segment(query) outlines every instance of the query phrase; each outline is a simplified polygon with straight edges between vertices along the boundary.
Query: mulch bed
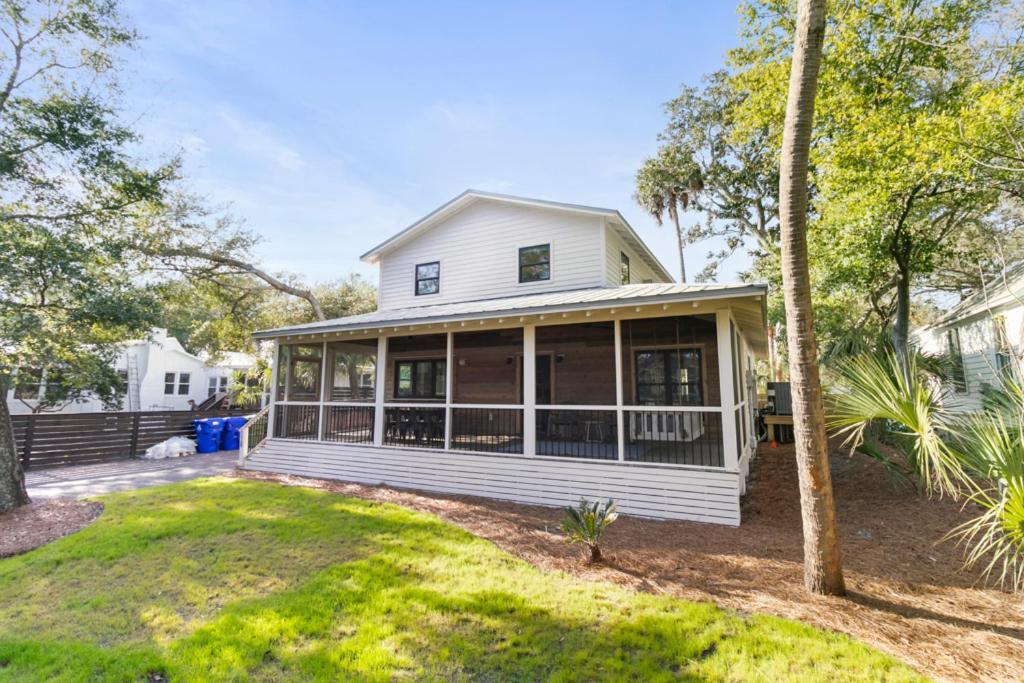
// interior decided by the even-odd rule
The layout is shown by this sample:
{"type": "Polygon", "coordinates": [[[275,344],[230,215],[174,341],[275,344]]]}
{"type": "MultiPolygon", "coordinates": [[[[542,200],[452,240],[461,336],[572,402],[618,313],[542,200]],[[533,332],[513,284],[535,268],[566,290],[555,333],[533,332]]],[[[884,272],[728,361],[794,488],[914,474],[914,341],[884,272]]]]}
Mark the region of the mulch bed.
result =
{"type": "Polygon", "coordinates": [[[793,446],[775,449],[761,449],[744,502],[742,527],[732,528],[697,523],[620,518],[606,533],[604,565],[587,566],[580,546],[569,546],[559,532],[560,510],[461,496],[452,496],[297,477],[241,472],[237,476],[326,489],[346,495],[396,503],[437,515],[491,541],[503,549],[541,567],[696,601],[710,601],[737,611],[770,613],[845,633],[905,661],[922,672],[943,680],[1024,681],[1024,599],[1019,595],[982,585],[978,572],[961,572],[962,554],[953,544],[940,542],[944,535],[966,517],[955,502],[922,496],[907,486],[895,486],[877,464],[864,457],[832,454],[834,483],[848,596],[844,598],[812,596],[803,589],[801,520],[793,446]]]}
{"type": "Polygon", "coordinates": [[[0,558],[24,553],[62,537],[78,531],[92,523],[102,513],[103,507],[102,503],[62,499],[53,499],[35,502],[0,515],[0,558]]]}

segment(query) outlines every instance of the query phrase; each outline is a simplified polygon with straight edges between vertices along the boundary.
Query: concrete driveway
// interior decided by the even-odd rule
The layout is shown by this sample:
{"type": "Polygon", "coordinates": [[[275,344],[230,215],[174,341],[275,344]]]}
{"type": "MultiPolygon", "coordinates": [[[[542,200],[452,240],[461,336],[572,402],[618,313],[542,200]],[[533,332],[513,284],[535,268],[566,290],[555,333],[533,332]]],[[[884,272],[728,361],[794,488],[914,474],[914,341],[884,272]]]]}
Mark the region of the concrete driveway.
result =
{"type": "Polygon", "coordinates": [[[26,471],[26,483],[30,497],[34,500],[59,497],[72,498],[85,498],[112,492],[143,488],[151,486],[225,474],[233,470],[238,458],[238,451],[223,451],[215,453],[160,460],[131,459],[117,462],[26,471]]]}

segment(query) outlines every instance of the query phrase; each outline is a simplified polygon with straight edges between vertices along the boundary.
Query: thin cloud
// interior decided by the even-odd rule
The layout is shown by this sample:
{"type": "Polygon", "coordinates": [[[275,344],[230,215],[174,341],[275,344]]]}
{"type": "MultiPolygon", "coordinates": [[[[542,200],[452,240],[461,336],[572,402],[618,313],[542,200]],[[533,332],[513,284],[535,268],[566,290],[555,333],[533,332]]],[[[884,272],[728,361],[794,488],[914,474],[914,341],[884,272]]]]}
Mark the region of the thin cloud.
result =
{"type": "Polygon", "coordinates": [[[302,155],[278,137],[268,124],[245,118],[223,106],[216,111],[220,120],[234,136],[236,145],[242,150],[255,158],[272,163],[287,171],[295,171],[306,165],[302,155]]]}

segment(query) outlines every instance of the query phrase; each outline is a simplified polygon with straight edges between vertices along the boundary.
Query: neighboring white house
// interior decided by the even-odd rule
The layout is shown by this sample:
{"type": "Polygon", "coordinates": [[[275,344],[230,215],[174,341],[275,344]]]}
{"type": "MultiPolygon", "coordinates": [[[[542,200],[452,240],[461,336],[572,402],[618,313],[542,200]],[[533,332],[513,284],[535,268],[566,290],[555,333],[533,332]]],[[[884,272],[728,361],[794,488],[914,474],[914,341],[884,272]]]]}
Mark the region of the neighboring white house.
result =
{"type": "Polygon", "coordinates": [[[624,512],[648,517],[689,519],[733,525],[740,523],[740,498],[754,449],[754,359],[767,353],[765,285],[679,285],[616,210],[467,191],[365,254],[362,260],[380,267],[379,310],[372,313],[259,332],[256,339],[275,341],[272,400],[269,408],[268,439],[242,458],[244,468],[490,497],[548,505],[574,504],[581,498],[614,498],[624,512]]]}
{"type": "MultiPolygon", "coordinates": [[[[225,393],[233,371],[245,371],[254,365],[255,359],[246,353],[226,352],[219,360],[212,362],[187,352],[175,337],[169,336],[166,329],[157,328],[153,330],[149,339],[127,341],[113,365],[123,379],[127,388],[121,410],[190,410],[190,400],[198,405],[212,396],[225,393]]],[[[8,395],[8,406],[13,414],[30,413],[46,389],[45,377],[37,378],[35,382],[26,382],[22,376],[8,395]]],[[[104,410],[102,403],[94,398],[66,405],[61,412],[99,412],[104,410]]]]}
{"type": "Polygon", "coordinates": [[[1020,360],[1024,346],[1024,265],[1013,269],[978,293],[966,299],[952,309],[937,322],[916,332],[915,337],[922,351],[929,353],[951,353],[961,376],[956,378],[957,388],[952,395],[947,407],[960,411],[973,411],[981,408],[983,394],[988,388],[998,385],[1000,373],[1013,372],[1020,376],[1020,360]]]}

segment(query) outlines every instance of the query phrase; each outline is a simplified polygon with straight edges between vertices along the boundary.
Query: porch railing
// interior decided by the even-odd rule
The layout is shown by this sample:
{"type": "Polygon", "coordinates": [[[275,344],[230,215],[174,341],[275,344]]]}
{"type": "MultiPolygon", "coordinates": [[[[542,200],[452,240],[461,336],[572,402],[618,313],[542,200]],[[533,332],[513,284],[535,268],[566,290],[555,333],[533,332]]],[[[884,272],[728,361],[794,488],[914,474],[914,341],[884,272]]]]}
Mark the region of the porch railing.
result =
{"type": "Polygon", "coordinates": [[[440,449],[445,447],[445,427],[446,407],[387,407],[384,412],[383,445],[440,449]]]}
{"type": "Polygon", "coordinates": [[[238,466],[243,466],[249,455],[257,449],[267,438],[269,423],[269,405],[247,420],[240,430],[238,466]]]}
{"type": "Polygon", "coordinates": [[[603,460],[615,460],[619,459],[617,417],[615,409],[575,409],[552,408],[537,410],[536,417],[536,455],[603,460]]]}
{"type": "Polygon", "coordinates": [[[451,410],[451,428],[450,445],[451,449],[488,453],[523,454],[523,409],[518,407],[498,408],[456,407],[451,410]]]}

